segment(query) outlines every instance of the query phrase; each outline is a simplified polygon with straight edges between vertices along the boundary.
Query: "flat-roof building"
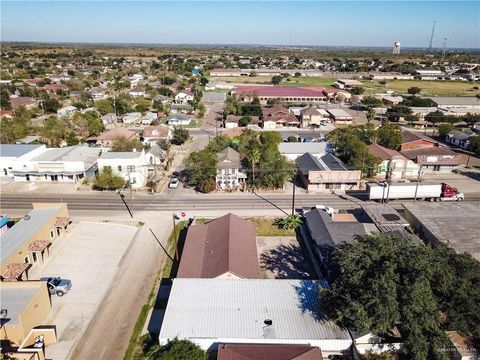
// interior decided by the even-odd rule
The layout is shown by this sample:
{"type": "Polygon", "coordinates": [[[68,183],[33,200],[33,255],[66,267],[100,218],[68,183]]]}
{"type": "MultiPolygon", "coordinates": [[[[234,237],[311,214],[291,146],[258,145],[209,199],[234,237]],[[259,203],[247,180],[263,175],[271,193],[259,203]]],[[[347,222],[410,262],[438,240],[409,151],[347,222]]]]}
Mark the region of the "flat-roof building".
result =
{"type": "Polygon", "coordinates": [[[472,255],[476,260],[480,261],[480,237],[478,231],[478,222],[480,218],[480,209],[477,205],[464,203],[460,204],[456,203],[418,203],[404,203],[401,205],[405,208],[404,216],[412,225],[416,229],[419,234],[432,244],[443,243],[460,253],[466,252],[472,255]]]}

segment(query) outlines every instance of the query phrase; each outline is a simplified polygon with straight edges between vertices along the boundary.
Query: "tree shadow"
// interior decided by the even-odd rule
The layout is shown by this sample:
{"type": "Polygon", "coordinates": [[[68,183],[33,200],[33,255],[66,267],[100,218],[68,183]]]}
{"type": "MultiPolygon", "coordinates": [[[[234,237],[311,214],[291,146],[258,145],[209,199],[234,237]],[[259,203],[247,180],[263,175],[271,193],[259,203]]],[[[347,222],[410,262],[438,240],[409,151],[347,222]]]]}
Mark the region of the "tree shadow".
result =
{"type": "Polygon", "coordinates": [[[326,321],[326,317],[319,307],[318,298],[319,283],[315,281],[309,280],[304,280],[294,287],[298,297],[298,303],[299,307],[303,313],[307,313],[312,316],[315,320],[320,321],[326,321]]]}
{"type": "Polygon", "coordinates": [[[307,260],[302,249],[299,245],[288,244],[288,245],[283,244],[272,249],[268,250],[260,255],[260,263],[261,267],[275,274],[275,278],[280,279],[313,279],[314,275],[310,265],[307,260]]]}

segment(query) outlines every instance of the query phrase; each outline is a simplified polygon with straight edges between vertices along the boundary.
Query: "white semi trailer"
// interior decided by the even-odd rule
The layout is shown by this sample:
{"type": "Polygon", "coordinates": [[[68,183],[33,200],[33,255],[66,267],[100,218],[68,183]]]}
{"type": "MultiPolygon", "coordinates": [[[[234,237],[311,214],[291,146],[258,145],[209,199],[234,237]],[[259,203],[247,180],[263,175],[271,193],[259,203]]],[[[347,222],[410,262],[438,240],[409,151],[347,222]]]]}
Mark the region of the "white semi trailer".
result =
{"type": "Polygon", "coordinates": [[[386,183],[367,183],[367,192],[370,200],[378,200],[411,199],[421,199],[433,201],[462,201],[464,198],[464,194],[453,187],[445,183],[419,183],[417,189],[417,183],[413,182],[411,183],[394,183],[389,185],[386,183]]]}

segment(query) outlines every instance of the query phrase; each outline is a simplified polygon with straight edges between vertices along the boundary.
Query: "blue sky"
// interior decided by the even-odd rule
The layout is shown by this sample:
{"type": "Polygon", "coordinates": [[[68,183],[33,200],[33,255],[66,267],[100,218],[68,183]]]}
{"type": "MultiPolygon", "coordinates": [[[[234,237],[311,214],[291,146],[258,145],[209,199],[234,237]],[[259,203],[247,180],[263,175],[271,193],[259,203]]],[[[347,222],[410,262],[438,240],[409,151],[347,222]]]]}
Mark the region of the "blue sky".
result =
{"type": "Polygon", "coordinates": [[[434,43],[434,47],[442,47],[444,35],[448,37],[448,47],[480,48],[480,1],[261,1],[254,2],[240,1],[207,2],[167,1],[132,2],[124,1],[109,2],[105,1],[57,1],[53,2],[39,1],[7,1],[1,0],[1,41],[84,42],[226,44],[276,44],[342,46],[390,46],[397,40],[405,47],[428,47],[433,20],[437,21],[434,43]]]}

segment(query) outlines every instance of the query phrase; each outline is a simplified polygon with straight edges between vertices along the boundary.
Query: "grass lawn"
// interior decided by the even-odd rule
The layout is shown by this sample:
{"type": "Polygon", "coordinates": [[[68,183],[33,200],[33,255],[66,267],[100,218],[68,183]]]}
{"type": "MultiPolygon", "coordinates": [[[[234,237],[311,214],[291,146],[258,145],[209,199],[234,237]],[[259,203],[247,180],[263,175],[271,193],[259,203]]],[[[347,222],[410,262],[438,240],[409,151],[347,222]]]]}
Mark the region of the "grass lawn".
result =
{"type": "Polygon", "coordinates": [[[255,226],[257,236],[295,236],[295,230],[283,230],[278,228],[274,223],[276,219],[266,218],[252,218],[248,220],[253,222],[255,226]]]}
{"type": "MultiPolygon", "coordinates": [[[[475,86],[480,86],[478,82],[473,83],[463,81],[441,80],[385,80],[388,82],[384,85],[380,84],[379,80],[359,80],[362,82],[367,94],[379,93],[391,90],[402,94],[407,94],[408,87],[418,87],[422,89],[421,95],[428,96],[475,96],[480,91],[472,88],[475,86]]],[[[289,77],[290,81],[283,80],[281,86],[295,86],[306,87],[310,86],[323,87],[332,87],[332,84],[338,79],[327,77],[289,77]]],[[[220,82],[235,83],[251,85],[258,84],[271,84],[271,77],[265,76],[257,76],[253,77],[213,77],[210,79],[220,82]]]]}
{"type": "Polygon", "coordinates": [[[418,87],[422,89],[420,96],[424,95],[435,96],[474,96],[480,91],[472,89],[475,86],[479,86],[479,83],[473,83],[462,81],[440,80],[388,80],[385,85],[380,84],[378,80],[361,80],[367,93],[377,93],[392,90],[399,93],[407,94],[408,87],[418,87]]]}
{"type": "MultiPolygon", "coordinates": [[[[295,236],[295,230],[285,230],[279,229],[274,223],[276,219],[268,218],[254,217],[247,219],[254,223],[256,231],[256,236],[295,236]]],[[[196,218],[195,220],[195,224],[206,224],[214,219],[196,218]]]]}

